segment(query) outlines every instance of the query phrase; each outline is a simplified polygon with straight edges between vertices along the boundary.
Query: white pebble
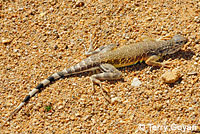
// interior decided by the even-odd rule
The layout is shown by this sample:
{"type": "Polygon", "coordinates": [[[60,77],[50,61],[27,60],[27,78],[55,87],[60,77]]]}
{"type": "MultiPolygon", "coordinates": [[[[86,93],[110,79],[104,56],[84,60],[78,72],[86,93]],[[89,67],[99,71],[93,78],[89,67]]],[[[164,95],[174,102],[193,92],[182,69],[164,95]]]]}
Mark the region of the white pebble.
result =
{"type": "Polygon", "coordinates": [[[33,49],[35,49],[39,46],[34,45],[36,46],[33,46],[33,49]]]}
{"type": "Polygon", "coordinates": [[[116,98],[112,98],[111,101],[112,104],[116,102],[120,102],[121,101],[119,97],[114,97],[116,98]]]}
{"type": "Polygon", "coordinates": [[[194,65],[197,66],[199,64],[196,62],[194,62],[194,65]]]}
{"type": "Polygon", "coordinates": [[[132,81],[131,86],[135,87],[139,87],[142,83],[141,82],[136,76],[132,81]]]}
{"type": "Polygon", "coordinates": [[[58,110],[63,109],[63,106],[62,105],[58,107],[58,110]]]}
{"type": "Polygon", "coordinates": [[[194,109],[193,107],[189,107],[188,110],[190,110],[190,111],[194,109]]]}
{"type": "Polygon", "coordinates": [[[199,57],[197,57],[196,56],[195,61],[199,61],[199,57]]]}
{"type": "Polygon", "coordinates": [[[14,49],[13,52],[16,52],[14,53],[18,52],[18,49],[14,49]]]}

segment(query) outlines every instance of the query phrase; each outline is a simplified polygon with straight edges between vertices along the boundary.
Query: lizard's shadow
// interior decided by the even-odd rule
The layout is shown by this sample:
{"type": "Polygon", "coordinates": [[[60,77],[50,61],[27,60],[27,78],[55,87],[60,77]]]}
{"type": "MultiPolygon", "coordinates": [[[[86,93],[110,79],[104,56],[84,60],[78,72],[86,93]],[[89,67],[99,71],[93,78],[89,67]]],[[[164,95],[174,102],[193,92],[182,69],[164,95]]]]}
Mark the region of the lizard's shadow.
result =
{"type": "Polygon", "coordinates": [[[192,51],[190,50],[183,51],[185,50],[181,50],[173,54],[169,55],[163,57],[163,60],[166,60],[170,58],[174,60],[175,59],[181,59],[182,58],[186,60],[191,60],[191,58],[194,57],[192,56],[196,54],[192,51]]]}
{"type": "MultiPolygon", "coordinates": [[[[186,60],[191,60],[191,59],[195,53],[193,51],[189,50],[185,51],[181,50],[173,54],[165,56],[160,60],[158,61],[165,61],[171,58],[172,60],[176,59],[180,59],[182,58],[186,60]]],[[[140,62],[134,65],[132,65],[125,67],[123,67],[119,69],[120,71],[125,72],[125,69],[127,72],[131,72],[138,71],[142,70],[148,66],[148,64],[147,66],[144,62],[140,63],[140,62]]],[[[113,84],[114,84],[118,81],[125,82],[123,78],[122,78],[118,80],[114,80],[108,81],[108,83],[113,84]]],[[[160,68],[161,67],[151,67],[150,71],[156,70],[160,68]]],[[[179,80],[179,81],[173,84],[169,84],[170,87],[172,87],[176,84],[181,82],[182,79],[179,80]]]]}

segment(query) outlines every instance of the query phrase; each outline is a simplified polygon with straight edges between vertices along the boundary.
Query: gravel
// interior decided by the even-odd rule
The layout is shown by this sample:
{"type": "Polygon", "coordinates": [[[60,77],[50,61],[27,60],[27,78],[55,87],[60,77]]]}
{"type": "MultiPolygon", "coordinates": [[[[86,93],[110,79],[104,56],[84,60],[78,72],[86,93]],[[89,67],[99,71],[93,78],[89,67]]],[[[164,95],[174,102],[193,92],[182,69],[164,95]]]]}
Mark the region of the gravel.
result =
{"type": "MultiPolygon", "coordinates": [[[[200,38],[200,25],[199,20],[200,8],[200,4],[199,0],[176,0],[172,1],[144,0],[131,1],[127,0],[121,1],[109,1],[105,0],[97,1],[78,1],[74,0],[70,1],[58,0],[33,1],[21,0],[9,1],[3,0],[0,4],[0,115],[0,124],[3,124],[6,119],[9,115],[23,99],[39,82],[55,72],[71,66],[85,58],[84,51],[84,44],[88,49],[90,42],[90,34],[95,48],[112,43],[121,46],[140,41],[142,36],[147,36],[156,39],[169,39],[175,34],[181,34],[188,38],[189,41],[180,52],[163,59],[172,62],[171,68],[152,68],[143,63],[133,66],[120,69],[124,75],[124,80],[113,82],[105,82],[103,86],[111,97],[112,103],[108,103],[105,99],[98,86],[95,86],[96,91],[92,91],[89,77],[90,73],[86,73],[59,80],[46,88],[40,93],[34,97],[2,128],[0,128],[0,133],[65,133],[69,132],[74,133],[141,133],[144,131],[138,129],[141,124],[146,125],[144,132],[150,132],[148,124],[163,125],[181,124],[192,126],[192,125],[200,127],[200,46],[199,42],[200,38]],[[162,82],[161,75],[167,71],[175,69],[178,68],[182,75],[181,80],[173,84],[167,84],[162,82]],[[138,87],[132,87],[131,82],[136,77],[143,83],[138,87]],[[52,110],[46,111],[47,106],[52,110]],[[190,72],[196,72],[194,75],[190,72]]],[[[172,130],[168,133],[180,133],[184,130],[172,130]]],[[[160,133],[164,130],[158,129],[153,133],[160,133]]]]}

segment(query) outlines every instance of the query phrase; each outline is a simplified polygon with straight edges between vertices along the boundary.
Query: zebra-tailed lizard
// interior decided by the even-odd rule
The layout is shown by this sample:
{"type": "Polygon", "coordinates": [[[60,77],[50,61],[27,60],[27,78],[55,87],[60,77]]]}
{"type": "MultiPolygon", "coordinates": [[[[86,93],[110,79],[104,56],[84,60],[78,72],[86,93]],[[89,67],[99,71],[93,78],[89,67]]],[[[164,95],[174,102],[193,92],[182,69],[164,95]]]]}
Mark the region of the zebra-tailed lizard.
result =
{"type": "Polygon", "coordinates": [[[146,64],[153,66],[164,66],[164,67],[168,66],[168,63],[165,63],[157,62],[160,58],[166,55],[175,53],[176,52],[180,50],[183,45],[187,42],[187,39],[180,35],[175,35],[172,39],[165,41],[159,41],[147,39],[143,42],[127,45],[118,48],[114,45],[109,45],[101,47],[93,51],[92,42],[89,49],[86,53],[86,55],[90,55],[89,57],[83,60],[79,63],[69,68],[65,69],[62,71],[55,73],[44,80],[40,83],[30,92],[29,93],[21,103],[10,115],[2,126],[17,112],[29,101],[31,97],[32,97],[37,93],[39,92],[45,87],[52,82],[64,77],[69,76],[73,74],[77,74],[88,71],[93,70],[99,70],[102,72],[97,74],[93,74],[90,78],[92,82],[92,89],[94,89],[94,83],[99,84],[99,85],[102,91],[102,88],[100,80],[114,80],[119,79],[122,77],[122,73],[116,68],[118,68],[135,64],[140,61],[145,61],[146,64]]]}

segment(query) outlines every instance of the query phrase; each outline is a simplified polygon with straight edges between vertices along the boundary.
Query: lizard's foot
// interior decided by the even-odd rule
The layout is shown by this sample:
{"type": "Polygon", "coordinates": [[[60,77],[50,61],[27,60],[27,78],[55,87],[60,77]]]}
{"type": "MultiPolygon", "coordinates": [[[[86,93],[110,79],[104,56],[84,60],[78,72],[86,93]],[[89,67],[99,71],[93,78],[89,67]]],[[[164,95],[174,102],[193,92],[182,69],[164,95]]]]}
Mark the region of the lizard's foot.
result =
{"type": "Polygon", "coordinates": [[[93,91],[94,89],[94,83],[99,84],[100,88],[101,91],[103,95],[108,102],[111,102],[109,97],[108,96],[108,92],[102,88],[102,86],[100,80],[111,80],[120,79],[122,77],[122,73],[113,66],[114,65],[108,64],[101,64],[100,67],[100,71],[101,69],[102,73],[92,75],[90,78],[93,85],[92,86],[93,91]]]}
{"type": "Polygon", "coordinates": [[[163,67],[170,68],[173,63],[172,62],[164,61],[165,62],[161,63],[163,67]]]}
{"type": "Polygon", "coordinates": [[[106,100],[110,103],[111,101],[110,97],[108,96],[108,92],[102,88],[102,83],[100,82],[101,81],[93,77],[90,77],[92,84],[92,91],[95,92],[95,87],[94,89],[95,84],[98,84],[103,95],[106,100]]]}
{"type": "Polygon", "coordinates": [[[83,44],[85,50],[85,54],[86,56],[90,56],[98,53],[103,53],[114,49],[117,45],[113,44],[108,45],[104,46],[102,46],[98,48],[95,50],[94,51],[92,39],[92,33],[90,36],[90,45],[88,51],[85,45],[83,44]]]}

